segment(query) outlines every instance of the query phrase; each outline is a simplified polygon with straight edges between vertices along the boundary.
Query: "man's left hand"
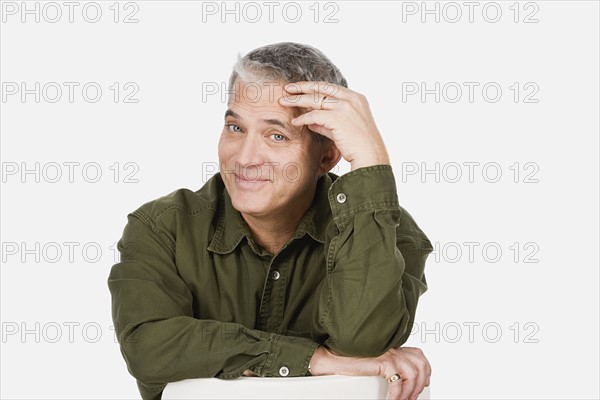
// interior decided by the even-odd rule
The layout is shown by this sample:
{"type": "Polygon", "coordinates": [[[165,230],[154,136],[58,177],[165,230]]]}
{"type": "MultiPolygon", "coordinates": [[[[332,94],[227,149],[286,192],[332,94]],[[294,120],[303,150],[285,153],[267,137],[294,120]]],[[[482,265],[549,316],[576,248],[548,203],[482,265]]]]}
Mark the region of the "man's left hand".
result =
{"type": "Polygon", "coordinates": [[[345,87],[326,82],[306,81],[301,81],[286,85],[283,91],[290,94],[282,97],[279,101],[280,105],[311,109],[309,111],[292,120],[292,124],[296,126],[306,125],[310,130],[332,139],[345,160],[349,162],[352,170],[362,167],[383,164],[390,165],[389,156],[382,138],[377,128],[366,97],[345,87]]]}

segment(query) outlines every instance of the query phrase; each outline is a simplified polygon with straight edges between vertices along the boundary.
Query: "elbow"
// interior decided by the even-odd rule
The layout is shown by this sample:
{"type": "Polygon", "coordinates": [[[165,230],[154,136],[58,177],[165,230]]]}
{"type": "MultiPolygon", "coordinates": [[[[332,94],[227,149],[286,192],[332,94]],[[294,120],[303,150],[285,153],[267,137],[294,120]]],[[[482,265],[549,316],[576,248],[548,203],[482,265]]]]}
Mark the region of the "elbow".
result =
{"type": "Polygon", "coordinates": [[[329,338],[324,344],[339,355],[350,357],[376,357],[381,355],[390,349],[399,347],[406,342],[411,332],[411,328],[408,322],[408,313],[394,323],[389,323],[386,327],[379,324],[365,324],[358,329],[346,329],[329,338]]]}
{"type": "Polygon", "coordinates": [[[137,339],[133,339],[125,337],[120,345],[122,354],[126,362],[129,373],[138,381],[148,385],[153,385],[167,383],[164,365],[157,360],[155,353],[137,339]]]}

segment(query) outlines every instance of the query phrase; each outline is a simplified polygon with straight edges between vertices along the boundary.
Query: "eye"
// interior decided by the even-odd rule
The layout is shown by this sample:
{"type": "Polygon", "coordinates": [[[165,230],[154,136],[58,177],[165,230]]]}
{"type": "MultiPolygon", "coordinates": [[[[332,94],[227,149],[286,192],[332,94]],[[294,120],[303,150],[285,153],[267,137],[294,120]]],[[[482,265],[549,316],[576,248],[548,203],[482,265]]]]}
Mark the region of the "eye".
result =
{"type": "Polygon", "coordinates": [[[286,140],[287,139],[284,135],[277,133],[270,135],[278,142],[282,142],[286,140]]]}
{"type": "Polygon", "coordinates": [[[226,124],[226,126],[230,132],[237,133],[241,132],[241,130],[241,129],[238,125],[234,124],[226,124]],[[234,130],[230,129],[233,128],[231,127],[240,129],[240,130],[234,130]]]}

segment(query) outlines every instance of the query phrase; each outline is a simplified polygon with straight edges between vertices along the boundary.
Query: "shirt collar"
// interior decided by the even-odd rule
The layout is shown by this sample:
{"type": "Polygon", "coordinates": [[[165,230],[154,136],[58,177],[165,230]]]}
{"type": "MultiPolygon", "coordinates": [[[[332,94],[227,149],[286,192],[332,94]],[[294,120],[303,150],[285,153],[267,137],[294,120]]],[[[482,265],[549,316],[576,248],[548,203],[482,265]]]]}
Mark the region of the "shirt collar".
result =
{"type": "MultiPolygon", "coordinates": [[[[218,221],[214,236],[208,247],[209,251],[224,254],[231,252],[238,246],[244,236],[255,252],[260,253],[240,212],[233,207],[230,197],[218,172],[212,179],[216,179],[219,194],[218,221]]],[[[316,241],[324,244],[327,225],[332,219],[328,196],[328,189],[338,176],[332,173],[327,173],[319,178],[312,204],[302,218],[292,238],[297,239],[307,234],[316,241]]]]}

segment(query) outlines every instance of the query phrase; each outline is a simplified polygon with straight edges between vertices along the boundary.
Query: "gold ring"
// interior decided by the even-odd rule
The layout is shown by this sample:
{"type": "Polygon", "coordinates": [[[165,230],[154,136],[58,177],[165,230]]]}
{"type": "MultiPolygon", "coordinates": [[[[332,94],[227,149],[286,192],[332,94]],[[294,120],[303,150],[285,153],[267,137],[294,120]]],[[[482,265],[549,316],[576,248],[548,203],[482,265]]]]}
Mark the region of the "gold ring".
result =
{"type": "Polygon", "coordinates": [[[401,379],[400,375],[399,374],[395,374],[393,375],[389,378],[387,379],[388,383],[392,383],[396,381],[401,379]]]}
{"type": "Polygon", "coordinates": [[[323,110],[323,106],[324,102],[327,97],[328,96],[324,96],[322,100],[321,101],[320,106],[320,110],[323,110]]]}

